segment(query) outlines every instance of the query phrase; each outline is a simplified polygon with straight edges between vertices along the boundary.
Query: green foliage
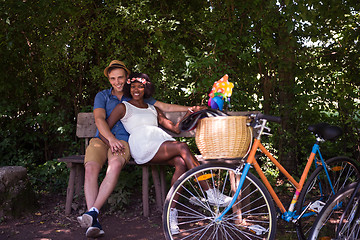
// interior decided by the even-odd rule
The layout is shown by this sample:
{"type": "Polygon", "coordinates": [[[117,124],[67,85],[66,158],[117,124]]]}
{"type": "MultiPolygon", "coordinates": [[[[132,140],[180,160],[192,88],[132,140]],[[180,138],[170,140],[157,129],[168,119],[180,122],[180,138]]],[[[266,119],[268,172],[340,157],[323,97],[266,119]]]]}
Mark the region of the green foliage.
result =
{"type": "MultiPolygon", "coordinates": [[[[123,210],[129,204],[131,204],[130,199],[132,194],[141,192],[142,178],[142,169],[136,166],[132,165],[126,165],[122,170],[120,175],[116,186],[111,195],[106,202],[109,204],[109,212],[115,212],[119,210],[123,210]]],[[[106,169],[107,165],[105,165],[100,172],[98,181],[100,185],[106,174],[106,169]]]]}
{"type": "MultiPolygon", "coordinates": [[[[260,155],[258,159],[257,160],[262,170],[273,187],[274,186],[278,185],[276,181],[279,176],[279,171],[277,167],[269,160],[267,158],[265,155],[260,155]]],[[[270,153],[276,158],[278,158],[277,151],[271,143],[265,143],[263,144],[270,153]]],[[[256,174],[256,171],[254,171],[254,174],[256,174]]]]}
{"type": "Polygon", "coordinates": [[[26,166],[28,170],[28,174],[30,181],[36,192],[42,192],[40,191],[51,192],[65,192],[69,175],[69,171],[65,163],[63,163],[53,160],[40,165],[34,165],[34,164],[26,166]]]}
{"type": "Polygon", "coordinates": [[[133,194],[135,186],[136,187],[141,186],[141,174],[139,170],[142,170],[139,168],[133,169],[131,170],[127,168],[122,171],[119,177],[118,183],[110,197],[109,196],[108,202],[110,205],[110,211],[123,210],[126,205],[130,204],[130,197],[132,192],[133,194]]]}
{"type": "Polygon", "coordinates": [[[136,0],[74,1],[66,0],[57,2],[42,0],[31,1],[1,0],[0,5],[0,72],[0,143],[1,165],[33,165],[45,171],[43,164],[65,154],[83,152],[75,135],[76,117],[80,111],[91,111],[95,93],[110,86],[103,74],[104,67],[113,59],[123,60],[132,70],[146,72],[157,86],[155,98],[165,102],[186,105],[207,104],[208,93],[213,83],[227,73],[235,86],[231,100],[232,110],[237,111],[257,110],[282,117],[284,123],[273,133],[279,135],[271,140],[279,151],[280,159],[294,169],[305,161],[312,143],[312,137],[306,129],[309,124],[326,121],[344,128],[344,134],[340,140],[323,147],[328,156],[343,154],[356,157],[360,143],[359,126],[360,73],[359,68],[359,10],[357,1],[332,1],[326,4],[318,1],[266,1],[262,0],[228,1],[217,0],[205,1],[136,0]]]}

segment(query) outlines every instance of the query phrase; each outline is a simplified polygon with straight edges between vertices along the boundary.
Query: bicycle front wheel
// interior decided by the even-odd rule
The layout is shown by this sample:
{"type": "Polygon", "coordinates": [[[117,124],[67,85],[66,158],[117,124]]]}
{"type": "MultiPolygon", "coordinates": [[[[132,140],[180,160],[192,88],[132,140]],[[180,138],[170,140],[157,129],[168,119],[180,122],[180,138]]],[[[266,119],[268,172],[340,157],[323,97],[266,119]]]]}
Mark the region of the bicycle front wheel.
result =
{"type": "Polygon", "coordinates": [[[211,163],[202,165],[191,170],[181,176],[168,192],[163,211],[163,228],[166,239],[172,239],[176,240],[183,239],[274,239],[276,232],[276,211],[270,195],[263,184],[253,174],[248,173],[240,194],[231,208],[221,219],[218,219],[228,204],[224,204],[218,199],[219,201],[212,199],[206,192],[206,188],[214,190],[221,196],[233,197],[238,185],[241,175],[235,173],[236,168],[232,165],[226,164],[211,163]],[[177,209],[177,213],[178,231],[172,231],[171,221],[174,221],[170,213],[174,207],[177,209]]]}
{"type": "MultiPolygon", "coordinates": [[[[296,213],[298,214],[302,213],[307,206],[317,202],[323,205],[334,195],[323,166],[318,166],[308,179],[305,184],[299,196],[296,206],[296,213]]],[[[326,161],[326,167],[328,171],[330,180],[335,193],[336,193],[347,185],[358,180],[360,175],[360,171],[359,167],[355,162],[355,161],[346,157],[335,157],[326,161]]],[[[306,240],[313,225],[317,215],[321,211],[321,207],[309,207],[302,217],[295,223],[298,239],[306,240]]]]}
{"type": "Polygon", "coordinates": [[[319,214],[309,235],[309,239],[313,240],[320,239],[359,239],[360,235],[359,220],[359,193],[356,194],[352,202],[348,202],[353,193],[356,188],[356,182],[344,188],[334,196],[330,199],[326,205],[319,214]],[[344,212],[348,204],[352,205],[348,209],[348,211],[344,212]],[[340,225],[340,219],[342,219],[342,223],[340,225]]]}

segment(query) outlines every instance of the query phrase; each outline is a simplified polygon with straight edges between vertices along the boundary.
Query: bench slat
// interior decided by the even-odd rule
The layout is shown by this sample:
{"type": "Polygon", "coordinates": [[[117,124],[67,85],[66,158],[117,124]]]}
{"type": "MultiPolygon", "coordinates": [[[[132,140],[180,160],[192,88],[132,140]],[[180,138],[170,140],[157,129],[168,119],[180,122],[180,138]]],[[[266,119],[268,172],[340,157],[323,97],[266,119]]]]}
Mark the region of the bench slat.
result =
{"type": "Polygon", "coordinates": [[[82,163],[83,165],[84,161],[84,157],[86,156],[82,155],[71,155],[73,156],[69,156],[61,158],[58,159],[59,162],[72,163],[82,163]]]}
{"type": "Polygon", "coordinates": [[[77,123],[76,136],[80,138],[91,138],[95,136],[96,131],[96,127],[94,117],[92,112],[84,112],[78,114],[77,123]]]}

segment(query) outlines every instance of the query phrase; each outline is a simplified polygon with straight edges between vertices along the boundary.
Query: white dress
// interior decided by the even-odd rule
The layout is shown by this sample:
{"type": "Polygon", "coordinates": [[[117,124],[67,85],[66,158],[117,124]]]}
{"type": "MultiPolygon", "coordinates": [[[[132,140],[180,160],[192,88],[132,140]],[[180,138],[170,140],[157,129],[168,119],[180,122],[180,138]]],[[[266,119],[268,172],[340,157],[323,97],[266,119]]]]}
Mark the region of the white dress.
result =
{"type": "Polygon", "coordinates": [[[134,159],[137,164],[143,164],[148,162],[154,157],[162,143],[166,141],[174,141],[176,140],[158,126],[157,111],[153,105],[148,104],[148,108],[139,108],[125,101],[124,104],[126,108],[126,112],[124,117],[121,120],[126,130],[130,135],[128,143],[129,143],[130,151],[131,155],[134,159]]]}

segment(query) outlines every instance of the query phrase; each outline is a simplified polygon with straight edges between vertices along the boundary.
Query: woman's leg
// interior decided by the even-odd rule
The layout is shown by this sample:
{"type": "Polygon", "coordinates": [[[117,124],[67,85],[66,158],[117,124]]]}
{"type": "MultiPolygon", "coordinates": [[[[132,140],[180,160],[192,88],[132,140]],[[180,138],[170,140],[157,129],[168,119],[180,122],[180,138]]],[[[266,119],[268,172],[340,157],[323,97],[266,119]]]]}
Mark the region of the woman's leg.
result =
{"type": "MultiPolygon", "coordinates": [[[[187,169],[191,169],[195,167],[200,165],[200,164],[190,150],[187,144],[182,142],[174,141],[165,141],[160,147],[158,151],[155,155],[151,162],[157,163],[162,162],[169,162],[171,158],[172,159],[177,157],[181,157],[185,163],[187,168],[187,169]]],[[[204,190],[208,190],[210,188],[207,182],[208,181],[199,181],[200,184],[204,190]]],[[[181,174],[177,176],[180,177],[182,173],[181,174]]],[[[172,184],[176,181],[176,177],[175,180],[172,184]]],[[[174,175],[173,178],[174,180],[174,175]]]]}
{"type": "MultiPolygon", "coordinates": [[[[165,141],[160,147],[158,151],[155,155],[151,162],[156,163],[162,163],[166,162],[167,164],[175,166],[175,172],[173,176],[171,184],[173,185],[176,180],[187,170],[185,169],[191,169],[195,167],[200,165],[196,158],[191,152],[189,148],[186,143],[179,142],[175,141],[165,141]],[[177,166],[179,169],[177,172],[177,166]]],[[[206,193],[210,204],[224,205],[225,201],[229,204],[232,198],[216,192],[211,186],[210,188],[208,181],[204,180],[198,182],[206,193]]],[[[179,197],[181,189],[179,189],[174,197],[174,201],[172,201],[170,211],[169,222],[170,220],[170,228],[171,234],[179,234],[178,217],[178,211],[176,208],[176,203],[179,197]]],[[[189,201],[199,202],[202,200],[192,197],[196,199],[189,199],[189,201]]]]}
{"type": "MultiPolygon", "coordinates": [[[[187,144],[185,143],[174,141],[167,141],[162,144],[154,157],[151,161],[154,162],[165,162],[179,155],[184,161],[188,169],[191,169],[195,167],[200,165],[196,158],[191,152],[187,144]]],[[[212,183],[206,180],[199,180],[199,183],[204,191],[205,191],[208,198],[210,204],[217,204],[223,206],[228,205],[233,198],[227,196],[223,194],[217,189],[212,186],[212,183]]],[[[196,177],[200,178],[200,174],[196,177]]]]}
{"type": "MultiPolygon", "coordinates": [[[[171,180],[171,187],[175,182],[182,174],[186,172],[187,168],[185,162],[181,157],[177,156],[168,161],[168,164],[175,167],[175,170],[173,176],[171,180]]],[[[176,201],[173,201],[173,202],[171,206],[173,208],[177,207],[176,206],[176,201]]],[[[173,198],[176,200],[179,198],[178,194],[173,198]]]]}
{"type": "Polygon", "coordinates": [[[168,160],[167,163],[168,164],[175,167],[175,170],[173,176],[171,180],[171,187],[175,182],[181,175],[187,171],[187,167],[185,162],[180,156],[176,156],[171,159],[168,160]]]}
{"type": "Polygon", "coordinates": [[[192,153],[186,143],[175,141],[165,141],[160,147],[158,151],[155,155],[151,162],[158,163],[163,162],[167,162],[177,156],[181,157],[185,162],[187,169],[191,169],[195,167],[200,165],[196,158],[192,153]]]}

